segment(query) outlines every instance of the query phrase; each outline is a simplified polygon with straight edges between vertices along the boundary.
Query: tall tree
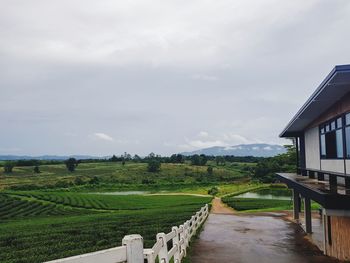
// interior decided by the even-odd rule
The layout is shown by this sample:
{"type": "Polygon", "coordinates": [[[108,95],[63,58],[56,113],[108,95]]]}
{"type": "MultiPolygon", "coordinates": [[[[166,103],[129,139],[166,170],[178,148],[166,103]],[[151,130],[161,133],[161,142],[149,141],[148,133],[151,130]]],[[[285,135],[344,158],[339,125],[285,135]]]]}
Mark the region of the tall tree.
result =
{"type": "Polygon", "coordinates": [[[79,162],[74,158],[69,158],[69,159],[65,161],[65,164],[68,170],[68,171],[73,172],[75,171],[76,167],[77,167],[79,162]]]}

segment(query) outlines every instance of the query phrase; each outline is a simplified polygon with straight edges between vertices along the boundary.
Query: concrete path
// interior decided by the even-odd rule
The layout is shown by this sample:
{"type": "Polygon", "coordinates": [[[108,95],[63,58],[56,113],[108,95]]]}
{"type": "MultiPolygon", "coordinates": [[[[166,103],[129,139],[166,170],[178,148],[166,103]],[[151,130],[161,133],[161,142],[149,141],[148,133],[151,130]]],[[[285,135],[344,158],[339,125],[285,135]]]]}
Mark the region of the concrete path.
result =
{"type": "Polygon", "coordinates": [[[222,204],[220,199],[214,199],[213,206],[213,213],[210,214],[198,239],[193,245],[191,260],[192,263],[213,263],[217,262],[224,263],[289,263],[293,262],[304,263],[311,263],[336,262],[325,256],[313,245],[307,241],[303,233],[298,226],[277,216],[251,215],[242,215],[234,214],[233,210],[222,204]]]}

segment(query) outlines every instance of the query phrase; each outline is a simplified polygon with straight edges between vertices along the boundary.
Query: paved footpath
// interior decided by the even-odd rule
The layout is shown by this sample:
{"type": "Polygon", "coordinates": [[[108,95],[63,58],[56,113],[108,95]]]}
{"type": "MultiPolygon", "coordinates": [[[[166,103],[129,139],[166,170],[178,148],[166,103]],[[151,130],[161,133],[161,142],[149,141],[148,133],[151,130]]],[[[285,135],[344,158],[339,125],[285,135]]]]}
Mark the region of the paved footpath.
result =
{"type": "Polygon", "coordinates": [[[336,262],[325,256],[313,245],[306,240],[304,234],[297,225],[288,221],[284,220],[278,215],[271,216],[267,215],[239,215],[233,210],[224,205],[219,198],[213,199],[213,207],[211,212],[198,239],[193,245],[191,256],[191,263],[287,263],[295,262],[300,263],[313,263],[336,262]]]}

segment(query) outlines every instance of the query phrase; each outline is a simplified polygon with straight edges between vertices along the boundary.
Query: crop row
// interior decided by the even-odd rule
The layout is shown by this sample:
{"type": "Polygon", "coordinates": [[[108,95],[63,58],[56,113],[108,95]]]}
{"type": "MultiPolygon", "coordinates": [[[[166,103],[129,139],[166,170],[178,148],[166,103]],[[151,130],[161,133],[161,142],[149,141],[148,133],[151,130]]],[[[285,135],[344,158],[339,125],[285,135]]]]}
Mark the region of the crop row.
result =
{"type": "Polygon", "coordinates": [[[291,201],[287,200],[265,199],[249,198],[227,197],[222,199],[222,201],[231,207],[238,211],[251,210],[267,209],[278,208],[288,209],[291,208],[291,201]]]}
{"type": "Polygon", "coordinates": [[[74,208],[79,208],[103,210],[131,210],[150,209],[168,207],[175,207],[181,205],[197,204],[202,202],[204,198],[196,198],[185,196],[153,196],[131,195],[126,196],[120,195],[96,194],[69,192],[37,192],[33,191],[31,192],[26,192],[16,193],[27,197],[31,197],[36,199],[46,201],[51,203],[64,205],[74,208]]]}
{"type": "Polygon", "coordinates": [[[79,214],[83,212],[72,209],[69,209],[52,204],[49,203],[45,204],[41,202],[37,201],[28,200],[24,200],[19,197],[15,197],[4,194],[0,194],[0,220],[8,219],[15,219],[31,217],[43,216],[66,215],[79,214]]]}
{"type": "Polygon", "coordinates": [[[192,214],[200,208],[204,203],[203,201],[201,204],[182,206],[165,209],[144,210],[140,211],[81,215],[80,217],[54,218],[50,221],[44,220],[33,220],[33,222],[23,222],[23,225],[16,222],[12,224],[0,225],[0,254],[1,262],[8,263],[16,263],[25,262],[30,263],[41,262],[54,259],[108,248],[110,247],[119,246],[124,235],[138,233],[143,236],[146,247],[150,247],[155,241],[155,235],[159,232],[169,232],[172,225],[180,225],[186,220],[190,218],[192,214]]]}

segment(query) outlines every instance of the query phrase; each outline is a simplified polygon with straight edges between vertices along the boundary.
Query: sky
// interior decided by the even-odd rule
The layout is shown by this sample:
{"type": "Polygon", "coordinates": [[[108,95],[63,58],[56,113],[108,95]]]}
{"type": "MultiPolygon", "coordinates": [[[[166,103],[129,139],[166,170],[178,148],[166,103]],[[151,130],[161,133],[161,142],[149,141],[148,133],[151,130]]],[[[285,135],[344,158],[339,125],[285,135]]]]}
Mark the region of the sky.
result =
{"type": "Polygon", "coordinates": [[[335,65],[350,64],[350,0],[295,0],[291,1],[269,0],[130,0],[119,1],[63,0],[58,1],[36,0],[0,0],[0,154],[29,155],[55,154],[60,155],[85,154],[100,156],[127,153],[145,155],[151,152],[164,155],[214,146],[231,146],[239,144],[258,143],[284,144],[289,142],[277,137],[292,117],[335,65]]]}

